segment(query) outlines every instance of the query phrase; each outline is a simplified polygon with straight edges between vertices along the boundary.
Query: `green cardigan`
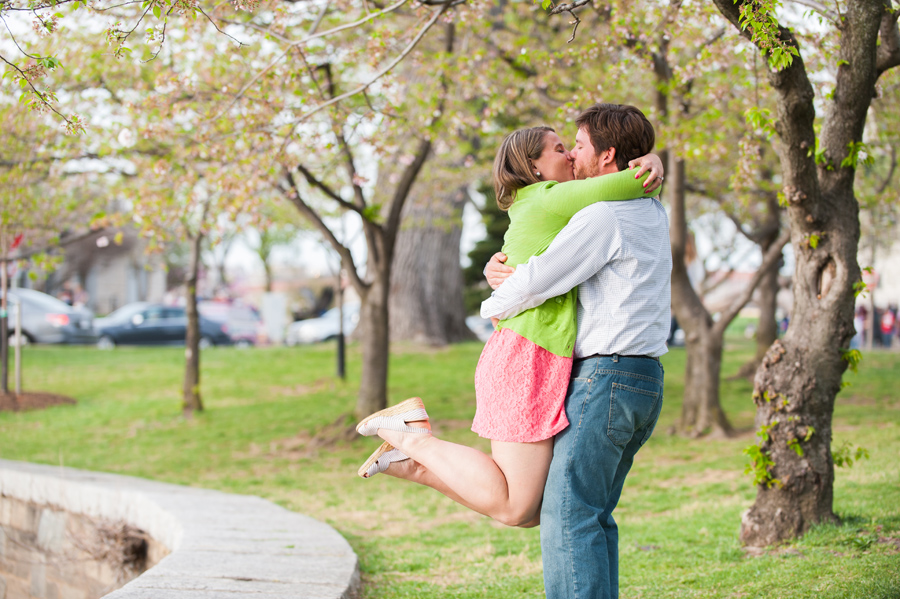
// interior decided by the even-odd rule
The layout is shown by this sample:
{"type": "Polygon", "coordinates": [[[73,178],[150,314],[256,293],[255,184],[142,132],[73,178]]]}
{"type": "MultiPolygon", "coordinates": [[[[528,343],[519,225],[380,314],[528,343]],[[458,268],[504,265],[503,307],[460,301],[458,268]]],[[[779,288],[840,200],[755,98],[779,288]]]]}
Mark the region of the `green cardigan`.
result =
{"type": "MultiPolygon", "coordinates": [[[[589,179],[559,183],[552,181],[535,183],[517,191],[515,200],[509,210],[510,225],[504,237],[503,253],[508,256],[506,265],[515,266],[526,262],[533,256],[542,254],[574,215],[583,208],[599,201],[619,201],[652,196],[645,191],[642,185],[648,174],[640,179],[634,179],[635,170],[628,170],[589,179]]],[[[564,295],[549,299],[541,305],[500,322],[499,328],[507,328],[559,356],[572,357],[576,333],[576,313],[577,287],[564,295]]]]}

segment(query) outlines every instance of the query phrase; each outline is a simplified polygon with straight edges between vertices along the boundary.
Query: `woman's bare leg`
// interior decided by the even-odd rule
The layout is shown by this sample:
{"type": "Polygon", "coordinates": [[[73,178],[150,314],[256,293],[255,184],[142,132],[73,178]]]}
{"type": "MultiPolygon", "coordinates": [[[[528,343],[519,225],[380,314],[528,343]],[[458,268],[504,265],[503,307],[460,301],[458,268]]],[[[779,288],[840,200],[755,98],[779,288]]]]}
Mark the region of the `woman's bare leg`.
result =
{"type": "MultiPolygon", "coordinates": [[[[452,500],[474,511],[479,511],[476,506],[472,505],[456,493],[423,465],[411,459],[391,463],[384,474],[426,486],[431,488],[443,494],[452,500]]],[[[538,514],[531,520],[518,526],[522,528],[531,528],[540,524],[540,515],[538,509],[538,514]]]]}
{"type": "MultiPolygon", "coordinates": [[[[473,448],[441,440],[431,435],[398,432],[379,428],[379,435],[408,456],[417,464],[398,462],[391,465],[386,473],[431,487],[467,507],[511,526],[533,526],[537,524],[544,487],[552,456],[553,438],[533,443],[511,443],[492,441],[492,457],[473,448]]],[[[409,424],[413,426],[428,426],[423,422],[409,424]]]]}

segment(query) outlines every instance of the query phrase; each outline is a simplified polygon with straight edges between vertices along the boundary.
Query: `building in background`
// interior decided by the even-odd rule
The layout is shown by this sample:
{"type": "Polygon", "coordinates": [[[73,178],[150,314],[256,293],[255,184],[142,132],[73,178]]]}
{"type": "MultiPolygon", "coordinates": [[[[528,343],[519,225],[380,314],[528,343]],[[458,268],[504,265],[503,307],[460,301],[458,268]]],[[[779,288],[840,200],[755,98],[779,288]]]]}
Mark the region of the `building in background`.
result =
{"type": "Polygon", "coordinates": [[[147,255],[143,242],[134,230],[123,229],[118,244],[116,240],[117,230],[105,230],[66,246],[64,263],[37,285],[33,285],[26,270],[17,274],[17,285],[24,287],[36,287],[73,305],[83,305],[96,314],[101,315],[107,314],[128,303],[138,301],[161,302],[165,296],[167,284],[165,264],[161,256],[147,255]]]}

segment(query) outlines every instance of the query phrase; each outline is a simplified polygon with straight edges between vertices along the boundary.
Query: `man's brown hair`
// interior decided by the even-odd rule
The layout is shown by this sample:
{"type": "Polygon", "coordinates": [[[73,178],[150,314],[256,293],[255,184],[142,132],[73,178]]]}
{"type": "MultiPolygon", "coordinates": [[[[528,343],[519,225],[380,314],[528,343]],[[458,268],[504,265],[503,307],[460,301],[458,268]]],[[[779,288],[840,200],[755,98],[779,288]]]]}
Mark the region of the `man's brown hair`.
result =
{"type": "Polygon", "coordinates": [[[626,170],[630,161],[650,153],[655,142],[655,133],[652,125],[643,113],[636,107],[629,105],[598,103],[585,110],[576,119],[577,128],[586,129],[597,156],[611,147],[615,148],[616,165],[620,171],[626,170]]]}

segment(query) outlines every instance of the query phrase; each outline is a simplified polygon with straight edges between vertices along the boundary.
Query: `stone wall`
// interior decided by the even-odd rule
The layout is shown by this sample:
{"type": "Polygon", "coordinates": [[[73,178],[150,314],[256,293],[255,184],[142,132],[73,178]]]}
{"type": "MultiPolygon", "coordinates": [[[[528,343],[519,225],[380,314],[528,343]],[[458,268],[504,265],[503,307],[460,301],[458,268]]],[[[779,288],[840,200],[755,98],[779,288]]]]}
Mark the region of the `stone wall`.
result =
{"type": "Polygon", "coordinates": [[[7,496],[0,496],[0,599],[97,599],[119,588],[152,566],[168,553],[167,549],[139,529],[121,522],[115,522],[67,512],[53,506],[36,504],[7,496]]]}
{"type": "Polygon", "coordinates": [[[0,571],[10,563],[9,587],[0,591],[0,599],[32,597],[89,599],[98,595],[79,594],[71,579],[83,574],[103,586],[118,570],[109,564],[138,564],[146,552],[148,566],[168,548],[171,552],[137,577],[105,595],[109,599],[353,599],[359,596],[360,578],[356,555],[345,539],[330,526],[257,497],[237,495],[110,474],[4,460],[0,458],[0,497],[13,500],[2,504],[5,521],[16,523],[3,535],[0,571]],[[47,572],[55,557],[64,571],[62,579],[47,572]],[[42,557],[29,552],[47,546],[55,549],[42,557]],[[23,551],[14,563],[5,551],[23,551]],[[42,577],[32,579],[32,565],[42,577]]]}

